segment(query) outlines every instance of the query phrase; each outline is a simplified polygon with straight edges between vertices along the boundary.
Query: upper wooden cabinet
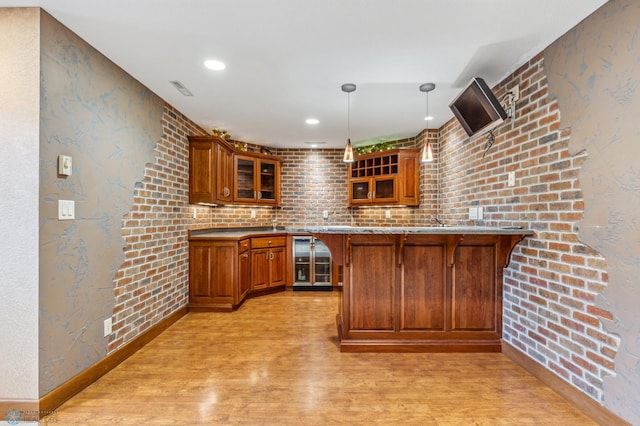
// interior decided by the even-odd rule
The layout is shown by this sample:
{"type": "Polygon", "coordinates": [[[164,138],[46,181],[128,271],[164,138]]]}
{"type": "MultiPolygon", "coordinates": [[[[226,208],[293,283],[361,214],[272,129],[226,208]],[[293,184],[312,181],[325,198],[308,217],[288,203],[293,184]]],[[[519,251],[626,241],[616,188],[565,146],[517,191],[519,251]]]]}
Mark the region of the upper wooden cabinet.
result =
{"type": "Polygon", "coordinates": [[[270,159],[265,156],[258,157],[244,154],[234,154],[234,201],[238,203],[252,203],[270,205],[278,205],[280,197],[280,162],[277,160],[270,159]]]}
{"type": "Polygon", "coordinates": [[[280,158],[251,152],[237,151],[228,143],[220,138],[212,136],[189,136],[189,202],[193,204],[197,203],[212,204],[242,204],[279,205],[280,197],[280,158]]]}
{"type": "Polygon", "coordinates": [[[396,205],[419,206],[419,149],[396,149],[382,152],[368,154],[356,157],[354,162],[349,164],[348,179],[349,206],[396,205]]]}

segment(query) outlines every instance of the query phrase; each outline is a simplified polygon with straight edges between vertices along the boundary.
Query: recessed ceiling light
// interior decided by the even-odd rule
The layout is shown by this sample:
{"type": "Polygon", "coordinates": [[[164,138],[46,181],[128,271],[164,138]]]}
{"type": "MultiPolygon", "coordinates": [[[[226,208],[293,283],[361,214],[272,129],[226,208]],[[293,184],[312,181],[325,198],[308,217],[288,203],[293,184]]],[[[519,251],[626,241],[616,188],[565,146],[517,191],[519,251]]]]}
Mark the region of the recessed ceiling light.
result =
{"type": "Polygon", "coordinates": [[[431,116],[427,116],[423,119],[426,121],[434,120],[433,119],[433,117],[431,116]]]}
{"type": "Polygon", "coordinates": [[[208,60],[204,62],[204,65],[208,68],[212,70],[219,71],[223,70],[227,67],[226,66],[223,62],[216,60],[208,60]]]}
{"type": "Polygon", "coordinates": [[[308,145],[312,148],[316,148],[322,145],[326,144],[326,141],[314,141],[316,142],[310,141],[305,141],[304,143],[308,145]]]}
{"type": "Polygon", "coordinates": [[[305,120],[306,124],[312,125],[316,125],[319,124],[319,120],[315,118],[309,118],[305,120]]]}

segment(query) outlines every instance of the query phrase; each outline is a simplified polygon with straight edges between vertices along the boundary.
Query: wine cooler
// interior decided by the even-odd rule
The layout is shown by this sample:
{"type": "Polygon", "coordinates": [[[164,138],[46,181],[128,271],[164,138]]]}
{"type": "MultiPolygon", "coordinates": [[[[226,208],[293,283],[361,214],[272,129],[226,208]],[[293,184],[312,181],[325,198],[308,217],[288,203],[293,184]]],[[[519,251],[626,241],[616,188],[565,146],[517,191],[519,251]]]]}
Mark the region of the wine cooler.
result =
{"type": "Polygon", "coordinates": [[[294,273],[294,290],[321,290],[332,291],[332,265],[330,251],[322,241],[310,236],[298,236],[293,237],[294,273]]]}

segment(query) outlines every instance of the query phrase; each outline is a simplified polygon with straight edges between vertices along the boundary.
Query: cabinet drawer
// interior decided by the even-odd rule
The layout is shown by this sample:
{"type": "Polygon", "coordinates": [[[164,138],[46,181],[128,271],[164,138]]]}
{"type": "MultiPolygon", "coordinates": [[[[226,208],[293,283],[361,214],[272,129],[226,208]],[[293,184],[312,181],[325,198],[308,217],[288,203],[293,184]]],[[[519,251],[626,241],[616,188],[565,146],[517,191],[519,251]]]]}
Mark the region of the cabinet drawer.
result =
{"type": "Polygon", "coordinates": [[[240,241],[239,242],[239,253],[242,253],[250,249],[250,239],[245,239],[240,241]]]}
{"type": "Polygon", "coordinates": [[[286,245],[286,236],[276,236],[278,237],[273,237],[251,238],[251,248],[263,248],[278,247],[282,247],[286,245]]]}

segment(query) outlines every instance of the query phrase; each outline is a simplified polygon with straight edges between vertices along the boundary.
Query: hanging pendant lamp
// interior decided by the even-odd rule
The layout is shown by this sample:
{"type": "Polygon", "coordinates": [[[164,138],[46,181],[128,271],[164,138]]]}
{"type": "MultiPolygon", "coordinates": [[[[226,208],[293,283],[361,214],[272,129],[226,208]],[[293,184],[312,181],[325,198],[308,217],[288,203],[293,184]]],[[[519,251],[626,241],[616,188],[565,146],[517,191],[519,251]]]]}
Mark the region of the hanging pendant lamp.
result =
{"type": "Polygon", "coordinates": [[[350,139],[350,93],[356,90],[356,85],[354,84],[348,83],[341,86],[342,91],[348,93],[348,117],[347,124],[348,136],[343,158],[343,162],[350,163],[354,162],[353,150],[350,139]]]}
{"type": "Polygon", "coordinates": [[[425,129],[425,139],[421,153],[421,157],[420,159],[421,163],[428,163],[433,162],[433,155],[431,145],[428,141],[428,120],[430,120],[429,113],[429,109],[428,96],[429,92],[435,89],[435,83],[426,83],[419,86],[419,90],[426,93],[426,111],[425,122],[426,120],[425,129]]]}

